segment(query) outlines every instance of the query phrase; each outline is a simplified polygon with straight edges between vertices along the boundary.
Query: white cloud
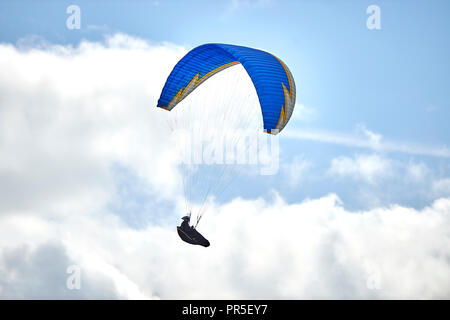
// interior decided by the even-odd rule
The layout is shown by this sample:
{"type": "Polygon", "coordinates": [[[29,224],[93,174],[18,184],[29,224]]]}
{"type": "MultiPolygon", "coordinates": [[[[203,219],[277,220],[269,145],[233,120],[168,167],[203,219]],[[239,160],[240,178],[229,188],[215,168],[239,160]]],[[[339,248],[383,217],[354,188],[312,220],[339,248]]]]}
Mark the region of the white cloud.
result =
{"type": "Polygon", "coordinates": [[[450,178],[441,178],[443,179],[439,179],[433,182],[432,186],[432,190],[435,195],[440,196],[446,196],[450,195],[450,178]]]}
{"type": "MultiPolygon", "coordinates": [[[[0,239],[3,244],[6,230],[23,236],[15,239],[15,248],[33,246],[31,263],[12,258],[10,253],[4,253],[0,261],[3,275],[19,274],[20,279],[2,276],[2,297],[8,297],[8,291],[23,297],[70,297],[73,292],[65,292],[65,264],[75,264],[80,266],[82,273],[82,287],[77,297],[163,298],[349,298],[449,298],[450,290],[448,284],[450,245],[447,235],[450,230],[450,199],[442,199],[420,211],[398,206],[361,212],[349,212],[344,209],[335,194],[322,198],[289,205],[278,198],[273,202],[258,200],[248,201],[237,199],[223,206],[214,206],[199,228],[213,243],[207,248],[189,246],[179,240],[172,226],[149,226],[144,230],[131,230],[110,216],[91,218],[80,216],[65,217],[63,221],[46,221],[39,224],[47,228],[28,238],[28,232],[23,232],[25,225],[12,217],[2,217],[0,225],[0,239]],[[58,240],[57,250],[46,250],[48,241],[56,233],[58,240]],[[45,261],[62,261],[48,271],[45,261]],[[34,286],[51,278],[49,286],[34,286]],[[29,263],[27,269],[20,266],[29,263]]],[[[16,257],[25,256],[17,251],[16,257]]]]}
{"type": "MultiPolygon", "coordinates": [[[[224,205],[211,205],[199,228],[213,243],[209,248],[194,247],[181,242],[174,229],[174,209],[179,213],[181,191],[172,160],[174,150],[165,142],[169,133],[164,118],[165,112],[154,107],[169,70],[187,50],[168,44],[152,44],[123,35],[116,35],[101,43],[84,42],[76,48],[44,44],[38,49],[18,49],[8,45],[0,45],[0,281],[0,297],[5,298],[358,298],[448,298],[450,294],[448,283],[449,264],[450,199],[441,199],[420,211],[398,206],[354,213],[346,210],[335,195],[288,205],[279,195],[273,201],[236,199],[224,205]],[[151,222],[138,230],[131,228],[107,206],[116,199],[114,169],[115,164],[125,167],[145,182],[147,197],[167,199],[177,208],[165,211],[166,218],[157,223],[151,222]],[[81,268],[81,291],[71,291],[66,288],[66,268],[74,263],[81,268]]],[[[336,162],[336,171],[375,181],[390,164],[388,160],[375,156],[358,156],[354,158],[342,158],[336,162]]],[[[306,159],[298,158],[293,163],[300,173],[308,167],[306,159]]],[[[300,183],[303,177],[293,175],[293,182],[300,183]]]]}
{"type": "Polygon", "coordinates": [[[296,155],[290,163],[283,166],[284,175],[290,186],[293,187],[303,183],[306,176],[307,176],[308,172],[312,167],[312,162],[308,160],[302,155],[296,155]]]}
{"type": "Polygon", "coordinates": [[[357,126],[357,130],[363,133],[363,134],[367,139],[367,141],[372,148],[375,149],[379,149],[380,147],[381,142],[382,138],[382,135],[380,134],[375,133],[369,130],[363,125],[361,125],[361,124],[357,126]]]}
{"type": "Polygon", "coordinates": [[[173,151],[168,147],[169,131],[164,118],[165,111],[155,109],[156,102],[168,72],[185,52],[183,48],[167,45],[150,45],[144,41],[119,34],[101,43],[82,42],[78,48],[55,46],[43,44],[44,48],[19,50],[9,45],[0,45],[0,94],[2,98],[0,106],[0,189],[4,198],[0,205],[0,212],[12,212],[38,206],[46,212],[64,209],[70,201],[72,207],[91,208],[106,201],[111,195],[111,166],[116,163],[132,168],[137,175],[146,179],[157,195],[166,197],[172,194],[179,188],[172,161],[173,151]]]}
{"type": "Polygon", "coordinates": [[[332,159],[330,167],[328,171],[329,174],[342,177],[350,177],[356,179],[363,180],[370,183],[376,183],[385,178],[393,175],[392,162],[387,158],[385,158],[376,154],[368,155],[356,155],[352,158],[343,156],[332,159]]]}
{"type": "Polygon", "coordinates": [[[353,134],[339,132],[335,132],[314,130],[302,130],[291,128],[288,130],[283,131],[283,137],[294,139],[307,140],[344,146],[353,148],[370,149],[368,150],[418,155],[422,155],[446,158],[450,158],[450,149],[446,146],[427,146],[409,142],[394,141],[385,139],[382,139],[382,135],[375,133],[360,126],[357,126],[357,132],[353,134]]]}
{"type": "Polygon", "coordinates": [[[41,245],[36,248],[31,249],[29,245],[20,246],[16,248],[4,250],[0,252],[0,298],[15,299],[88,299],[94,297],[101,299],[116,299],[121,296],[117,294],[112,278],[102,273],[94,273],[90,272],[84,275],[84,280],[82,283],[81,290],[68,290],[66,283],[68,275],[66,271],[68,266],[73,264],[64,248],[61,244],[49,242],[41,245]]]}
{"type": "Polygon", "coordinates": [[[290,123],[299,122],[310,122],[314,120],[318,117],[318,113],[316,109],[310,107],[304,106],[306,105],[297,102],[294,108],[294,111],[290,120],[289,121],[290,123]]]}
{"type": "Polygon", "coordinates": [[[406,178],[414,182],[421,182],[425,181],[428,176],[429,176],[431,171],[425,163],[421,162],[419,162],[409,161],[409,162],[406,166],[406,178]]]}

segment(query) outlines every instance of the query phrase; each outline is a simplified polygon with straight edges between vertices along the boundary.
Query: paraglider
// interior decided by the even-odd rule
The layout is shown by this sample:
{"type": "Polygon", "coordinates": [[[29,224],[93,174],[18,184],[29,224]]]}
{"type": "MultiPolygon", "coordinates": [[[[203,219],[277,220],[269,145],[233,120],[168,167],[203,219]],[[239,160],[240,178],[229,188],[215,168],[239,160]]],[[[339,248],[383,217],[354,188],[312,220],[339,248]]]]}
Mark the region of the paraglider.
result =
{"type": "Polygon", "coordinates": [[[202,83],[215,74],[237,64],[242,64],[253,82],[259,98],[263,119],[265,132],[276,134],[284,129],[291,116],[295,105],[296,90],[293,77],[287,66],[279,59],[270,53],[260,50],[241,46],[222,44],[205,44],[191,50],[178,62],[167,79],[158,102],[157,106],[170,111],[202,83]]]}
{"type": "Polygon", "coordinates": [[[194,226],[190,226],[189,224],[190,220],[190,216],[184,216],[182,219],[183,221],[180,226],[177,227],[177,231],[181,239],[186,242],[190,244],[196,245],[200,245],[206,247],[210,245],[209,241],[202,236],[195,228],[194,226]]]}
{"type": "MultiPolygon", "coordinates": [[[[283,130],[291,117],[294,108],[296,96],[296,89],[293,77],[285,63],[270,53],[260,50],[241,46],[215,43],[202,45],[191,50],[176,64],[166,81],[156,107],[170,111],[203,83],[214,75],[233,66],[241,64],[250,78],[256,91],[259,102],[264,132],[271,134],[277,134],[283,130]]],[[[183,222],[180,227],[177,227],[178,233],[183,240],[189,243],[205,245],[210,243],[200,235],[195,229],[204,211],[202,202],[198,215],[195,228],[189,227],[190,216],[183,217],[183,222]]],[[[211,187],[208,187],[203,202],[211,191],[211,187]]],[[[207,106],[208,111],[216,106],[207,106]]],[[[222,122],[226,123],[224,117],[222,122]]],[[[206,122],[205,126],[210,124],[206,122]]]]}

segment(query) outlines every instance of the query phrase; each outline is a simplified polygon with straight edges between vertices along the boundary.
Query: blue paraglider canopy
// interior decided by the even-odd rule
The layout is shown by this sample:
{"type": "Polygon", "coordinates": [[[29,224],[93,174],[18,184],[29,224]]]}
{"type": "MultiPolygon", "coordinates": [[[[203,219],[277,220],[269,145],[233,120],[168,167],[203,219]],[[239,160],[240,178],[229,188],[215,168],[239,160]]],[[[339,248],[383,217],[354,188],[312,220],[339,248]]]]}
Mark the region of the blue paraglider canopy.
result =
{"type": "Polygon", "coordinates": [[[188,52],[176,65],[167,79],[158,102],[157,106],[168,110],[172,109],[203,82],[215,74],[238,63],[242,64],[250,77],[257,92],[262,112],[265,132],[277,134],[283,129],[291,117],[295,103],[296,95],[295,83],[291,73],[288,68],[280,59],[269,53],[261,50],[240,46],[224,44],[204,44],[188,52]]]}

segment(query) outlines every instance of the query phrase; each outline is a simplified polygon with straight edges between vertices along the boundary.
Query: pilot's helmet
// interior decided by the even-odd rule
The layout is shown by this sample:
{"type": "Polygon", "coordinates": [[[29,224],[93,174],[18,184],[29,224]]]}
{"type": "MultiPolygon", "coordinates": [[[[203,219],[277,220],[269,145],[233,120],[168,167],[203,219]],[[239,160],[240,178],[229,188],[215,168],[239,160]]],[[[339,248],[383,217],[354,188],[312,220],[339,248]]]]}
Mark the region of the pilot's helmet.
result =
{"type": "Polygon", "coordinates": [[[190,222],[188,221],[190,221],[190,217],[188,216],[184,216],[182,219],[182,220],[190,222]]]}

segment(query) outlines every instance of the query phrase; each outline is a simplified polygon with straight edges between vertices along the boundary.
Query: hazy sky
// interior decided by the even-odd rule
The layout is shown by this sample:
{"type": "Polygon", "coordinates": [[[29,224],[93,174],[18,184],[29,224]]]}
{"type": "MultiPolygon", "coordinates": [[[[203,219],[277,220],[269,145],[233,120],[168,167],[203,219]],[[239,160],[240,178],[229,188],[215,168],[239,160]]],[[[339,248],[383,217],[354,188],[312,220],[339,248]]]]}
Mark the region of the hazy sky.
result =
{"type": "MultiPolygon", "coordinates": [[[[450,149],[449,142],[450,94],[449,1],[235,1],[1,1],[0,13],[0,297],[41,298],[450,298],[450,149]],[[291,120],[279,137],[279,170],[273,175],[260,175],[254,169],[239,177],[227,194],[213,199],[200,228],[213,245],[207,249],[188,246],[179,240],[174,228],[185,211],[179,169],[171,160],[177,154],[169,140],[165,116],[155,106],[165,81],[176,62],[193,47],[210,42],[237,44],[267,50],[282,59],[289,67],[297,84],[297,103],[291,120]],[[78,265],[82,273],[80,290],[66,288],[67,266],[78,265]],[[66,27],[67,7],[74,4],[81,9],[81,28],[72,30],[66,27]],[[369,30],[366,25],[369,5],[380,7],[381,29],[369,30]]],[[[233,71],[211,78],[211,88],[227,86],[233,71]]],[[[212,100],[219,94],[206,87],[201,94],[212,100]]],[[[242,90],[230,97],[230,101],[240,101],[246,92],[242,90]]]]}

